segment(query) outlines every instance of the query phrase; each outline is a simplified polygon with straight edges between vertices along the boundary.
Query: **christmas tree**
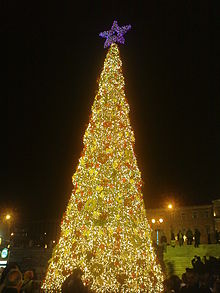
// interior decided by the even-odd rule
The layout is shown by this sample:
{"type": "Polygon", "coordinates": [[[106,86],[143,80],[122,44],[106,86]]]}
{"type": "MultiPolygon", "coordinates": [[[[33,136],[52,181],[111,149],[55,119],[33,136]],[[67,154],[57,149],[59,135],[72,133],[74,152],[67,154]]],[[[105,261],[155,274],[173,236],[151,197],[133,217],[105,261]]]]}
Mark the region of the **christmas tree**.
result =
{"type": "Polygon", "coordinates": [[[152,246],[150,228],[146,217],[143,196],[141,190],[142,180],[133,149],[134,143],[134,134],[130,125],[129,116],[129,106],[125,98],[124,85],[124,78],[122,72],[122,64],[117,43],[124,43],[123,36],[131,26],[119,27],[115,21],[110,31],[102,32],[101,36],[106,38],[105,46],[109,47],[100,78],[98,92],[95,98],[89,123],[84,136],[84,148],[75,173],[73,177],[73,191],[61,224],[61,233],[59,241],[53,252],[45,280],[42,287],[46,292],[59,291],[63,282],[75,268],[79,268],[85,273],[82,277],[83,282],[88,285],[96,292],[150,292],[155,293],[162,292],[163,276],[152,246]]]}

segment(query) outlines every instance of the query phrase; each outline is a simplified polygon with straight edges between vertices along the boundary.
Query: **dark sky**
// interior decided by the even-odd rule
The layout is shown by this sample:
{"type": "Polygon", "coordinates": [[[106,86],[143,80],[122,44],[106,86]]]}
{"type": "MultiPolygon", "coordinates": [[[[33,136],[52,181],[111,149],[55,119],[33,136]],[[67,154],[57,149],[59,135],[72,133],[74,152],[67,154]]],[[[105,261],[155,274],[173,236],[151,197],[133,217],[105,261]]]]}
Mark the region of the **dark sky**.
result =
{"type": "Polygon", "coordinates": [[[76,6],[75,1],[44,1],[14,1],[8,2],[1,24],[1,42],[7,52],[2,55],[7,64],[7,75],[6,89],[1,95],[5,104],[3,111],[6,115],[3,124],[1,151],[2,160],[1,171],[0,198],[3,208],[9,207],[17,210],[20,216],[36,218],[49,218],[58,217],[63,213],[71,192],[71,178],[75,170],[83,147],[82,140],[89,118],[92,104],[98,87],[97,83],[107,50],[103,48],[104,40],[98,36],[99,32],[110,28],[114,19],[118,20],[119,25],[131,24],[133,29],[126,34],[126,45],[120,45],[120,49],[126,86],[126,96],[131,107],[130,117],[136,140],[135,151],[144,182],[144,194],[146,207],[162,207],[170,197],[180,204],[195,204],[210,203],[212,199],[220,198],[220,124],[219,111],[220,107],[217,71],[219,65],[218,50],[217,11],[211,1],[123,1],[123,5],[115,1],[80,1],[76,6]]]}

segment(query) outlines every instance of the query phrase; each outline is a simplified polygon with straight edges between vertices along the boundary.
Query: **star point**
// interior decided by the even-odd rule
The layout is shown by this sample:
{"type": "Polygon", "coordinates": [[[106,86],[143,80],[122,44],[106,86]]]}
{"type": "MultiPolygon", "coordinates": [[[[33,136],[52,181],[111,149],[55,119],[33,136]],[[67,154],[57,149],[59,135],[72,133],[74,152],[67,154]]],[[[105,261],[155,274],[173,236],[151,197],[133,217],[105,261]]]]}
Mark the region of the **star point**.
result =
{"type": "Polygon", "coordinates": [[[124,44],[125,41],[124,34],[128,32],[127,31],[131,29],[131,25],[128,25],[120,27],[119,26],[117,22],[118,21],[114,21],[112,26],[110,30],[109,31],[105,31],[100,33],[99,36],[103,38],[106,38],[106,40],[104,44],[104,48],[110,47],[109,46],[113,43],[119,43],[124,44]]]}

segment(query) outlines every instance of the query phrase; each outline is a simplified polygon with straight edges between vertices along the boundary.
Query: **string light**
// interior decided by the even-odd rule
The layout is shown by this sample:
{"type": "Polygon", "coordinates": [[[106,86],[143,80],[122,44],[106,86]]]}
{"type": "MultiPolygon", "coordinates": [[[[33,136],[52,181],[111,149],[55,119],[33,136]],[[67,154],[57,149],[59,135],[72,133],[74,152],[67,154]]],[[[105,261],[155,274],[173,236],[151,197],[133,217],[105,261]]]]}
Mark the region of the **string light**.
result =
{"type": "Polygon", "coordinates": [[[83,139],[84,148],[77,167],[72,179],[74,188],[68,205],[62,221],[60,238],[54,249],[45,280],[42,287],[46,292],[59,291],[63,282],[75,268],[79,268],[85,273],[82,277],[83,282],[96,292],[145,292],[158,293],[163,291],[163,275],[152,246],[150,227],[147,220],[141,190],[142,182],[133,148],[134,144],[134,136],[128,115],[129,107],[125,97],[122,67],[118,46],[113,43],[110,47],[105,60],[99,83],[99,88],[92,109],[92,114],[83,139]]]}
{"type": "Polygon", "coordinates": [[[104,48],[108,47],[112,44],[117,42],[118,43],[124,44],[125,40],[124,38],[124,34],[128,32],[127,31],[131,29],[131,25],[128,25],[121,27],[120,28],[117,22],[118,21],[114,21],[112,26],[110,30],[108,31],[101,32],[99,35],[101,37],[106,38],[106,40],[104,44],[104,48]]]}

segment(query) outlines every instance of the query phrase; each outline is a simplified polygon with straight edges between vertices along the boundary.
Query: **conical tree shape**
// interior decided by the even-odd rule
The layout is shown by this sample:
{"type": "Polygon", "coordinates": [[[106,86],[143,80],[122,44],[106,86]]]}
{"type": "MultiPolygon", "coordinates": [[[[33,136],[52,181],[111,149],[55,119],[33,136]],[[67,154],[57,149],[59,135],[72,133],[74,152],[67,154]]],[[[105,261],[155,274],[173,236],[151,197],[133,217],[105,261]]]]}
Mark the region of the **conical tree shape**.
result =
{"type": "Polygon", "coordinates": [[[122,72],[122,63],[120,59],[118,45],[112,44],[108,51],[100,78],[98,94],[96,95],[89,124],[84,136],[84,150],[73,178],[74,189],[61,225],[61,235],[58,243],[54,250],[43,287],[47,291],[59,291],[64,280],[76,268],[80,268],[84,273],[82,278],[84,282],[90,285],[95,292],[150,292],[155,293],[162,292],[162,285],[163,277],[160,267],[157,263],[151,241],[150,228],[146,217],[143,198],[141,191],[141,176],[133,150],[134,136],[128,116],[129,106],[125,98],[124,87],[124,80],[122,72]]]}

